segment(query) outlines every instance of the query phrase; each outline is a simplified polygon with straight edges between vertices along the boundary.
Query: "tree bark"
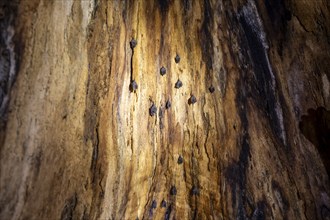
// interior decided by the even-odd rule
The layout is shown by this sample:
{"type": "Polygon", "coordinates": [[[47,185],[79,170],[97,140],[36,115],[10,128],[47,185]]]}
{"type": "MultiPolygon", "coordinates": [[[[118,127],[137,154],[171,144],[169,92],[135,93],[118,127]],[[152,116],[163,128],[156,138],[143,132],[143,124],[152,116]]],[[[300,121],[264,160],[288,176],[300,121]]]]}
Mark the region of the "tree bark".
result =
{"type": "Polygon", "coordinates": [[[7,66],[1,69],[1,115],[2,125],[0,137],[0,219],[285,219],[330,219],[329,153],[330,143],[330,70],[329,54],[330,48],[330,6],[328,0],[265,0],[144,1],[68,0],[63,1],[29,0],[15,2],[7,0],[1,6],[1,67],[7,66]],[[179,79],[183,86],[176,86],[179,79]]]}

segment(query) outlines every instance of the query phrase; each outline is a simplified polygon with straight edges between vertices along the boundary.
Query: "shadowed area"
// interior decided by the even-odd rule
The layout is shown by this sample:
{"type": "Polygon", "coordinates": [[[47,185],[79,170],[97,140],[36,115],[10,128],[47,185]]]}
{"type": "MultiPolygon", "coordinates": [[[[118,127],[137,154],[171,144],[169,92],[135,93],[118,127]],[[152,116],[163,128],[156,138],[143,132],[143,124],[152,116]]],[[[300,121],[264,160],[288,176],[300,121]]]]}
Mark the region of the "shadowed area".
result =
{"type": "Polygon", "coordinates": [[[329,176],[330,176],[330,111],[329,111],[323,107],[319,107],[316,109],[309,109],[307,115],[303,115],[299,124],[299,128],[306,138],[313,143],[313,145],[317,148],[329,176]]]}

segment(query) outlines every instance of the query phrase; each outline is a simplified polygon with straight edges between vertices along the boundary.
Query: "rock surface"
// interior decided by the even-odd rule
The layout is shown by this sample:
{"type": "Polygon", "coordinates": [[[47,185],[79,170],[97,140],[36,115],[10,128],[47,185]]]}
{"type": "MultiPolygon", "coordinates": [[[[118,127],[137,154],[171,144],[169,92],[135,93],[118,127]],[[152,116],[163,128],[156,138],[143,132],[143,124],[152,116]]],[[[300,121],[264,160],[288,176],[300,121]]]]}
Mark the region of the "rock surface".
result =
{"type": "MultiPolygon", "coordinates": [[[[0,219],[241,219],[330,219],[329,155],[330,65],[329,59],[330,43],[330,8],[328,0],[290,0],[285,2],[276,0],[132,1],[79,0],[73,1],[22,0],[17,4],[10,5],[14,10],[0,18],[2,22],[10,16],[15,17],[14,24],[6,23],[6,27],[13,25],[14,34],[11,55],[16,61],[8,64],[18,66],[15,84],[5,89],[8,101],[5,113],[1,113],[6,122],[0,132],[0,219]],[[158,111],[152,118],[149,114],[149,109],[154,103],[158,111]],[[130,92],[130,83],[134,80],[138,86],[134,92],[130,92]],[[192,106],[187,101],[192,94],[198,101],[192,106]],[[183,85],[179,90],[173,87],[179,78],[183,85]],[[161,66],[166,67],[166,76],[159,75],[161,66]],[[135,48],[130,45],[131,39],[136,39],[135,48]],[[180,154],[184,159],[182,164],[177,163],[180,154]],[[169,99],[172,107],[164,110],[169,99]],[[175,61],[178,54],[181,61],[175,61]]],[[[6,8],[10,1],[6,0],[0,9],[6,8]]],[[[1,52],[7,46],[0,41],[1,52]]]]}

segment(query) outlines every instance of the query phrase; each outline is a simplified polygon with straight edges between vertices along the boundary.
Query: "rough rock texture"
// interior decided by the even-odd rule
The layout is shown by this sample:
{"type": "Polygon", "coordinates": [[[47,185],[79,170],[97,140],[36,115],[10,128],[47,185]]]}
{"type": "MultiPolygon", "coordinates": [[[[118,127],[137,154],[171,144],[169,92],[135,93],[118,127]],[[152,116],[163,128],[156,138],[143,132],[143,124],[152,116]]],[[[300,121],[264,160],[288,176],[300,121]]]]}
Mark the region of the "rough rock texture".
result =
{"type": "Polygon", "coordinates": [[[0,4],[0,129],[3,130],[5,126],[7,117],[7,110],[9,102],[10,93],[17,71],[16,60],[19,58],[16,56],[15,49],[13,40],[14,34],[14,20],[16,16],[17,10],[17,0],[3,0],[0,4]]]}
{"type": "MultiPolygon", "coordinates": [[[[259,0],[141,1],[71,0],[59,1],[37,0],[21,0],[14,8],[17,12],[15,19],[13,56],[18,67],[16,80],[12,87],[5,87],[8,100],[6,123],[0,133],[0,219],[247,219],[330,219],[329,155],[330,65],[329,59],[330,43],[330,6],[328,0],[259,0]],[[151,116],[149,110],[154,104],[157,113],[151,116]],[[137,85],[136,89],[129,89],[133,79],[137,85]],[[162,76],[159,71],[163,65],[167,73],[162,76]],[[136,39],[136,45],[132,50],[130,41],[136,39]],[[179,79],[183,87],[174,88],[179,79]],[[180,154],[184,162],[178,164],[180,154]],[[172,107],[166,108],[168,99],[172,107]],[[190,102],[193,95],[196,99],[194,103],[190,102]]],[[[0,17],[2,23],[9,15],[0,17]]]]}

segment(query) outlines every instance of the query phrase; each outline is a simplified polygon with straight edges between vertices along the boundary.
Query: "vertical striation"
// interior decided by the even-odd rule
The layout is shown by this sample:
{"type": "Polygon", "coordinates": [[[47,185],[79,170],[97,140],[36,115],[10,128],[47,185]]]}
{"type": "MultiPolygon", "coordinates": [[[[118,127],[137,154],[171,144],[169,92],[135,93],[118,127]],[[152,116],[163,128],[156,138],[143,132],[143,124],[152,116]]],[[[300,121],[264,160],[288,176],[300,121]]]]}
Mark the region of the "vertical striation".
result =
{"type": "Polygon", "coordinates": [[[5,0],[15,11],[0,11],[1,34],[0,39],[0,111],[3,128],[0,133],[0,219],[255,219],[329,219],[329,153],[327,136],[329,120],[329,38],[330,16],[326,0],[312,2],[296,0],[288,1],[265,0],[135,1],[77,0],[73,1],[21,0],[17,5],[5,0]]]}

